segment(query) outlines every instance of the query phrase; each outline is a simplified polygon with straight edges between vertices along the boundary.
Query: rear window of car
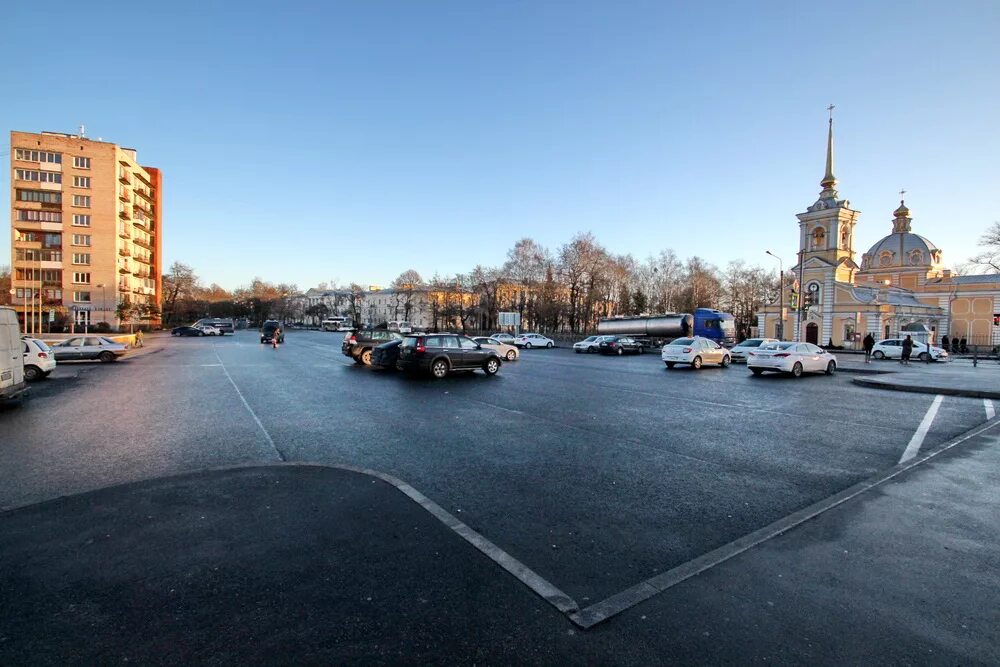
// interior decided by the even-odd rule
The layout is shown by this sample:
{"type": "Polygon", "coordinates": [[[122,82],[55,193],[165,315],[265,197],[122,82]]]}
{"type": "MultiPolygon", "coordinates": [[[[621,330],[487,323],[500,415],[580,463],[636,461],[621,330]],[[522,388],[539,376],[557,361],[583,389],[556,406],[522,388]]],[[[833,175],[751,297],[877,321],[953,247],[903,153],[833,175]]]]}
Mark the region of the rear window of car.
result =
{"type": "Polygon", "coordinates": [[[763,341],[760,339],[749,339],[742,342],[737,346],[742,347],[759,347],[763,341]]]}
{"type": "Polygon", "coordinates": [[[671,342],[670,345],[681,345],[688,346],[694,344],[694,339],[690,338],[679,338],[671,342]]]}

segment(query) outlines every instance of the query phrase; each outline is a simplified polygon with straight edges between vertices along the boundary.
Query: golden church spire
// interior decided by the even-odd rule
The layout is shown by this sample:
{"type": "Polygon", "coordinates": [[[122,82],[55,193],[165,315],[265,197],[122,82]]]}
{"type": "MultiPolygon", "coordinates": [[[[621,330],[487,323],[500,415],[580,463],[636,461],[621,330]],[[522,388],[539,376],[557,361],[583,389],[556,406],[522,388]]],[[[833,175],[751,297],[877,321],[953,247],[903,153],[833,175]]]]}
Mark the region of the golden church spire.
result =
{"type": "Polygon", "coordinates": [[[828,141],[826,159],[826,171],[823,179],[820,184],[823,188],[824,196],[831,196],[825,193],[835,193],[834,188],[837,182],[833,172],[833,143],[832,120],[832,113],[835,106],[831,104],[827,109],[830,115],[829,120],[828,137],[828,141]]]}

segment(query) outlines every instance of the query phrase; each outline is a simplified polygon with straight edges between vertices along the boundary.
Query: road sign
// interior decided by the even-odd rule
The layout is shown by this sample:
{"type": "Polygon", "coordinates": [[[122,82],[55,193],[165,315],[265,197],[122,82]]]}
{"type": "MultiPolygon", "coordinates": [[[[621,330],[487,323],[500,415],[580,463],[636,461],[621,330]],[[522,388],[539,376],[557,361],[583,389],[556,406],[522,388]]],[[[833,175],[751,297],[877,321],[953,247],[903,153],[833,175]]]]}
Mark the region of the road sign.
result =
{"type": "Polygon", "coordinates": [[[51,323],[55,321],[55,309],[50,309],[48,312],[48,321],[51,323]]]}
{"type": "Polygon", "coordinates": [[[90,306],[85,306],[71,305],[70,310],[75,312],[90,311],[90,306]]]}
{"type": "Polygon", "coordinates": [[[519,326],[521,322],[521,317],[519,312],[499,312],[499,326],[519,326]]]}

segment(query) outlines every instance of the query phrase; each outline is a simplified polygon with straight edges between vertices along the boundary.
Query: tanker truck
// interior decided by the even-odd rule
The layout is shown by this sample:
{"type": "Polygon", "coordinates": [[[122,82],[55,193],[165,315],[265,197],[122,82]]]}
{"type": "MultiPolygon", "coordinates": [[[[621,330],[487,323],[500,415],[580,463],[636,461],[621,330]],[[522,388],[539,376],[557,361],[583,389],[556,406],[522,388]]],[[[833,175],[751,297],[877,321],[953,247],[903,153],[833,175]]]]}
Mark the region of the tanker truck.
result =
{"type": "Polygon", "coordinates": [[[692,314],[681,314],[673,313],[651,316],[606,318],[599,321],[597,331],[600,335],[625,335],[637,338],[650,346],[660,346],[675,338],[691,336],[701,336],[715,341],[722,345],[731,346],[735,344],[735,323],[732,315],[715,309],[699,308],[692,314]]]}

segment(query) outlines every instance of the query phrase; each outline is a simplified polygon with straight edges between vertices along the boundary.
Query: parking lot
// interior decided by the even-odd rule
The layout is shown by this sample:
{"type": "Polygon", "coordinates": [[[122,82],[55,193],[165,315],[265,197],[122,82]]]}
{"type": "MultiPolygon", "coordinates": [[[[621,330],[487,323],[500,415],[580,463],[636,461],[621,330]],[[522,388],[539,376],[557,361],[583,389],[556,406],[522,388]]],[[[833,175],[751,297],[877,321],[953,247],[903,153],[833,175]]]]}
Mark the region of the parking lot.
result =
{"type": "Polygon", "coordinates": [[[23,407],[0,409],[0,507],[11,508],[103,486],[210,467],[285,461],[349,464],[399,477],[585,607],[756,530],[899,463],[935,399],[940,405],[920,445],[926,450],[986,420],[983,400],[885,392],[852,385],[847,375],[755,378],[743,367],[666,370],[656,354],[627,357],[576,355],[566,348],[530,350],[491,378],[480,372],[436,380],[376,372],[356,365],[340,353],[342,334],[291,330],[280,349],[260,345],[255,331],[219,338],[162,339],[160,351],[113,364],[64,364],[47,380],[37,384],[23,407]]]}

